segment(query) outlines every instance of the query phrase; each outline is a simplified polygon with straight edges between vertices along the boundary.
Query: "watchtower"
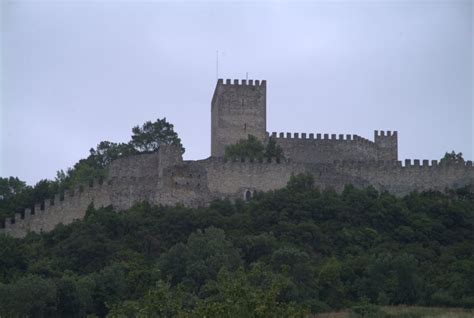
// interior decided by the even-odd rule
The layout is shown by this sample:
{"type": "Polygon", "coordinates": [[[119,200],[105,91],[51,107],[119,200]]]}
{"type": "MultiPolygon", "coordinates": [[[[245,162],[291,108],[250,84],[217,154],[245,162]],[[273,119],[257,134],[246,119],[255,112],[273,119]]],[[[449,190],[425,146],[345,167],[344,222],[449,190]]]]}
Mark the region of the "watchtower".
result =
{"type": "Polygon", "coordinates": [[[394,161],[398,160],[398,136],[397,131],[392,131],[394,132],[389,131],[385,132],[386,131],[374,131],[374,141],[378,149],[378,159],[388,161],[394,161]]]}
{"type": "Polygon", "coordinates": [[[241,139],[246,139],[250,133],[262,141],[266,138],[266,81],[252,80],[240,80],[234,80],[232,84],[230,78],[224,83],[223,79],[218,79],[212,100],[211,107],[211,155],[214,157],[222,157],[225,152],[225,147],[235,143],[241,139]]]}

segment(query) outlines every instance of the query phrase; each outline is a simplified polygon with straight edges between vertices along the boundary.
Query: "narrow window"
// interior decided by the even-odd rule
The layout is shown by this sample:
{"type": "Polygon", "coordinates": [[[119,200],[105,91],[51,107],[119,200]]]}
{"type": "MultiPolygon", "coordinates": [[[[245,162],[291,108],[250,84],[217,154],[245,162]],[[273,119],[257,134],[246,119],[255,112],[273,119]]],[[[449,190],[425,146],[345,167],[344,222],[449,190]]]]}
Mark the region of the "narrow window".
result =
{"type": "Polygon", "coordinates": [[[248,190],[246,190],[245,195],[245,201],[249,201],[251,198],[251,192],[248,190]]]}

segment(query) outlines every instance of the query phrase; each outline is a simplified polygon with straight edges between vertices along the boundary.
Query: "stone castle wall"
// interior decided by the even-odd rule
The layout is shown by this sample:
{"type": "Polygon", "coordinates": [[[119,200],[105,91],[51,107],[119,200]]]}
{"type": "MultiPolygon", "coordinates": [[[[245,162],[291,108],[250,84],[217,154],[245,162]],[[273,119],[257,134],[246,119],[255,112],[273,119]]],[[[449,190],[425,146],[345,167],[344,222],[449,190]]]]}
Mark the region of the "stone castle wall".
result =
{"type": "Polygon", "coordinates": [[[271,137],[282,147],[285,157],[294,161],[307,163],[324,162],[330,163],[339,160],[354,160],[354,158],[365,161],[382,160],[388,161],[392,160],[395,161],[398,159],[397,148],[397,132],[383,131],[379,132],[375,130],[375,142],[366,139],[357,135],[330,134],[282,133],[277,133],[267,134],[267,138],[271,137]]]}
{"type": "Polygon", "coordinates": [[[52,202],[37,204],[34,208],[5,221],[5,225],[0,232],[16,237],[23,237],[29,232],[44,232],[52,230],[58,223],[67,224],[84,217],[87,207],[92,203],[97,207],[112,205],[116,210],[126,210],[137,202],[144,201],[159,205],[173,205],[180,204],[191,207],[205,206],[215,199],[229,198],[233,199],[246,198],[256,191],[268,191],[285,187],[292,174],[311,173],[314,177],[316,186],[322,189],[331,188],[341,192],[345,185],[351,184],[360,188],[372,186],[381,191],[388,191],[399,196],[415,191],[434,190],[443,191],[447,188],[459,188],[474,183],[474,169],[471,161],[461,164],[439,165],[437,161],[405,160],[404,164],[398,160],[398,132],[375,131],[373,141],[354,135],[280,133],[266,134],[266,82],[255,81],[218,80],[212,101],[211,158],[195,161],[183,161],[180,151],[177,147],[162,145],[158,152],[131,156],[113,161],[108,168],[107,180],[103,183],[95,182],[90,186],[82,186],[71,192],[66,192],[63,196],[57,195],[52,202]],[[235,162],[223,160],[225,146],[246,138],[250,133],[263,141],[273,137],[283,150],[285,158],[278,162],[243,160],[235,162]]]}
{"type": "Polygon", "coordinates": [[[4,224],[4,228],[0,229],[0,233],[4,233],[16,237],[23,237],[29,232],[47,232],[52,230],[57,224],[67,224],[71,223],[75,220],[79,220],[83,218],[88,207],[92,202],[96,208],[111,205],[110,194],[110,185],[106,183],[100,183],[96,181],[87,186],[78,187],[75,191],[67,191],[62,195],[56,195],[53,200],[48,200],[40,204],[36,204],[34,209],[25,209],[24,213],[16,213],[15,217],[5,219],[4,224]]]}
{"type": "Polygon", "coordinates": [[[282,147],[285,157],[295,161],[308,163],[321,162],[325,162],[329,163],[338,160],[350,160],[354,158],[360,158],[360,160],[378,160],[378,149],[374,142],[358,136],[354,135],[316,134],[282,133],[272,133],[271,137],[282,147]]]}
{"type": "Polygon", "coordinates": [[[355,162],[341,162],[335,163],[336,169],[350,175],[354,179],[365,180],[366,184],[374,186],[378,191],[387,191],[399,196],[406,195],[414,191],[426,191],[431,190],[444,192],[447,189],[455,189],[470,185],[474,185],[474,168],[471,160],[464,163],[450,164],[439,164],[437,160],[414,160],[406,159],[403,166],[401,161],[355,162]]]}
{"type": "Polygon", "coordinates": [[[474,183],[474,169],[471,161],[460,164],[439,165],[437,161],[406,160],[403,165],[401,161],[346,161],[307,163],[285,160],[275,162],[245,160],[235,162],[216,157],[198,161],[182,161],[180,153],[169,147],[164,147],[159,153],[132,156],[114,161],[109,168],[109,177],[104,183],[94,182],[92,186],[81,186],[73,192],[66,192],[63,199],[59,194],[54,199],[54,204],[47,203],[35,205],[34,212],[27,208],[24,214],[17,214],[14,218],[5,220],[5,228],[0,231],[15,237],[23,237],[28,232],[46,232],[51,230],[58,224],[68,224],[78,219],[82,219],[90,202],[96,207],[112,205],[118,210],[124,210],[141,201],[146,201],[159,205],[170,205],[181,204],[192,207],[205,206],[215,199],[228,198],[232,199],[245,198],[246,192],[267,191],[284,187],[292,174],[311,173],[314,177],[316,186],[322,189],[329,188],[341,191],[348,183],[360,188],[371,185],[380,191],[388,191],[396,195],[404,195],[413,191],[434,190],[443,191],[447,188],[458,188],[474,183]]]}
{"type": "Polygon", "coordinates": [[[293,163],[284,161],[278,162],[275,160],[268,162],[264,160],[263,162],[247,160],[234,162],[215,158],[210,160],[205,163],[205,167],[207,172],[208,185],[209,191],[219,198],[244,198],[245,193],[248,189],[252,192],[256,191],[267,191],[285,187],[292,174],[302,173],[306,171],[305,165],[300,163],[293,163]]]}
{"type": "Polygon", "coordinates": [[[14,237],[23,237],[28,232],[46,232],[51,230],[58,224],[68,224],[84,217],[87,208],[92,202],[96,208],[111,205],[118,210],[124,210],[130,208],[135,202],[146,201],[157,204],[170,204],[175,203],[157,200],[157,193],[164,189],[160,189],[160,180],[163,170],[182,161],[178,148],[163,146],[157,153],[143,154],[119,159],[112,162],[108,168],[108,178],[105,182],[94,181],[89,185],[81,185],[73,191],[66,191],[62,194],[56,195],[53,200],[40,203],[35,205],[34,209],[25,209],[24,213],[17,213],[14,218],[7,218],[4,222],[4,228],[0,229],[0,233],[5,233],[14,237]]]}

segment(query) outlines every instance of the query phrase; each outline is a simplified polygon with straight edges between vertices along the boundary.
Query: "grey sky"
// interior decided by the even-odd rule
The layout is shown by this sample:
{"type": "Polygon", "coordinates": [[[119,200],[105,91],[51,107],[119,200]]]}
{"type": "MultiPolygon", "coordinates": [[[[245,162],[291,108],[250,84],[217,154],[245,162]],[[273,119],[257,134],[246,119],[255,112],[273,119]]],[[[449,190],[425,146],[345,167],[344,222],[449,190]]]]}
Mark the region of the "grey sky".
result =
{"type": "Polygon", "coordinates": [[[186,148],[185,159],[206,158],[210,152],[210,103],[216,80],[216,49],[220,51],[219,76],[225,78],[246,78],[267,80],[267,129],[271,132],[355,133],[373,140],[373,130],[399,130],[399,158],[438,159],[447,151],[456,150],[473,159],[473,6],[471,1],[448,1],[288,2],[232,3],[204,2],[197,3],[133,2],[114,1],[36,2],[2,1],[1,6],[1,121],[0,176],[16,176],[32,184],[44,178],[54,178],[57,170],[66,169],[88,154],[88,150],[103,140],[129,141],[132,126],[163,116],[173,123],[186,148]]]}

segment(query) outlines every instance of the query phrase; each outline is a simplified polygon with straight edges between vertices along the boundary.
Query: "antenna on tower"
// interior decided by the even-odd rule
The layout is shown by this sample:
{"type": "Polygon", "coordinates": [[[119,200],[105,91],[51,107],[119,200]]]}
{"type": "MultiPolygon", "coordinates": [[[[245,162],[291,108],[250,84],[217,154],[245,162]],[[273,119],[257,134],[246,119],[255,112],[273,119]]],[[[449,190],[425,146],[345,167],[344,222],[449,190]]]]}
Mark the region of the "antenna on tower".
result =
{"type": "Polygon", "coordinates": [[[219,72],[219,60],[218,58],[219,54],[218,52],[220,51],[216,50],[216,81],[218,80],[219,72]]]}

